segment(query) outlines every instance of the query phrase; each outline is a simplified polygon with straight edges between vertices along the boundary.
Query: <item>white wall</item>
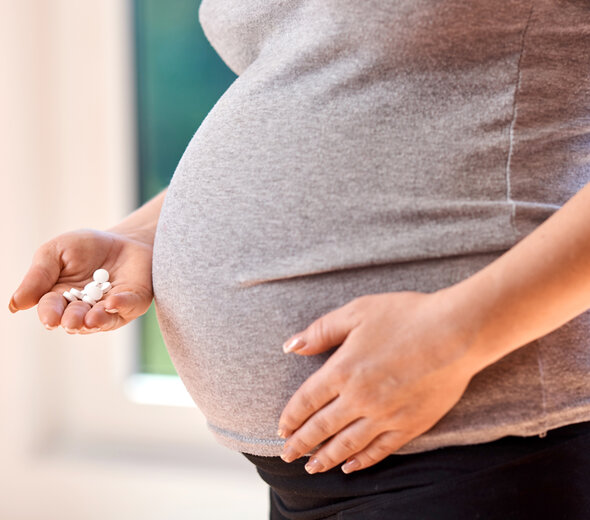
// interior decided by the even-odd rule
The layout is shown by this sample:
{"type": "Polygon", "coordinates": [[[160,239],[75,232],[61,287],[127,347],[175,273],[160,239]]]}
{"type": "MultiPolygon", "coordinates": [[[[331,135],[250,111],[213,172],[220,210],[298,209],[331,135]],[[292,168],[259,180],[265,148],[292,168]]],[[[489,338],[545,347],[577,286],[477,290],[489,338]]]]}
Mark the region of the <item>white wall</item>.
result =
{"type": "Polygon", "coordinates": [[[0,261],[0,341],[0,518],[5,520],[38,519],[261,519],[267,516],[266,489],[244,458],[216,445],[205,428],[201,414],[193,407],[140,404],[129,399],[124,391],[133,367],[135,328],[90,336],[69,336],[61,330],[48,332],[37,322],[35,309],[11,315],[6,307],[37,246],[57,233],[80,227],[107,228],[132,208],[135,181],[130,16],[128,3],[122,0],[0,0],[0,139],[1,178],[0,231],[4,242],[0,261]]]}

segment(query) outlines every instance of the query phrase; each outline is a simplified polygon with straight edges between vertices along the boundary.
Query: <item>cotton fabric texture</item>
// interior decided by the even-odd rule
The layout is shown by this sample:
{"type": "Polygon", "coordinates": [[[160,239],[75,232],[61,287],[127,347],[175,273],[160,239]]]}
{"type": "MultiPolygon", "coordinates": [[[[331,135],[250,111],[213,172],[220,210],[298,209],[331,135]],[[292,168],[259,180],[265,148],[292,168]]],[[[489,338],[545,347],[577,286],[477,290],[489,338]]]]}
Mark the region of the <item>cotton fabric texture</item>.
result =
{"type": "MultiPolygon", "coordinates": [[[[322,315],[362,294],[409,290],[431,292],[456,283],[483,268],[540,225],[590,180],[590,3],[584,0],[203,0],[199,14],[206,35],[225,62],[239,75],[208,115],[189,144],[172,179],[159,221],[154,248],[153,283],[160,325],[174,365],[219,442],[232,449],[260,456],[279,456],[283,442],[276,435],[280,411],[302,382],[326,360],[327,354],[307,358],[282,354],[281,343],[322,315]]],[[[414,453],[447,446],[489,442],[507,435],[531,436],[571,423],[590,420],[590,316],[587,311],[550,334],[519,349],[476,375],[458,404],[435,426],[396,453],[414,453]]]]}

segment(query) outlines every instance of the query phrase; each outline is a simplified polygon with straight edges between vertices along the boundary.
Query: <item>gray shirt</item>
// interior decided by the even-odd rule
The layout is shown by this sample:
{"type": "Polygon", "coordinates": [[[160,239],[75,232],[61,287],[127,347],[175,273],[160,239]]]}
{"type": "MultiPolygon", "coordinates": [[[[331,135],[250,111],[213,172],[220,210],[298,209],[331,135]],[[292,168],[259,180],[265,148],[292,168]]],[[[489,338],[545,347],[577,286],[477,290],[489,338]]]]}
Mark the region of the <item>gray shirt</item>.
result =
{"type": "MultiPolygon", "coordinates": [[[[282,443],[276,436],[278,416],[288,399],[329,354],[307,358],[282,354],[281,343],[323,314],[363,294],[407,290],[430,292],[460,281],[488,264],[541,224],[590,179],[590,7],[582,0],[203,0],[199,17],[209,41],[239,77],[219,100],[193,138],[174,174],[161,214],[155,243],[153,277],[158,316],[167,346],[179,374],[219,441],[233,449],[260,455],[279,455],[282,443]]],[[[505,435],[535,435],[568,423],[590,420],[590,313],[584,313],[554,332],[515,351],[476,376],[457,405],[434,428],[405,446],[399,453],[418,452],[443,446],[487,442],[505,435]]]]}

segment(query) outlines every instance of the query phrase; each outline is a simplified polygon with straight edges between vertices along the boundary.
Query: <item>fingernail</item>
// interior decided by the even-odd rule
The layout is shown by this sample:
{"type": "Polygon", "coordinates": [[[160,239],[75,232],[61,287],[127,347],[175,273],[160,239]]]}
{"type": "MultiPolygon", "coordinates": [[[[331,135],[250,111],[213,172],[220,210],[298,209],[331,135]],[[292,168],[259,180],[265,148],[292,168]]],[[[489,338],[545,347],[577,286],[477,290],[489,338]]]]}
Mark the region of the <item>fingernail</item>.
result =
{"type": "Polygon", "coordinates": [[[344,473],[347,474],[359,469],[360,469],[360,464],[357,460],[353,458],[346,462],[341,468],[344,473]]]}
{"type": "Polygon", "coordinates": [[[46,329],[51,331],[52,330],[56,329],[58,327],[56,326],[52,326],[46,323],[43,324],[46,329]]]}
{"type": "Polygon", "coordinates": [[[118,313],[118,309],[109,308],[105,308],[104,311],[107,313],[113,314],[117,314],[118,313]]]}
{"type": "Polygon", "coordinates": [[[64,330],[69,334],[77,334],[78,332],[78,330],[74,329],[69,329],[71,328],[64,327],[64,330]]]}
{"type": "Polygon", "coordinates": [[[283,451],[283,452],[280,457],[284,461],[288,463],[289,463],[296,459],[298,455],[298,454],[294,448],[290,446],[286,446],[283,451]]]}
{"type": "Polygon", "coordinates": [[[16,313],[18,310],[16,306],[14,305],[14,301],[12,297],[9,303],[8,307],[11,313],[16,313]]]}
{"type": "Polygon", "coordinates": [[[283,349],[284,353],[289,353],[298,350],[304,346],[305,346],[305,341],[300,337],[296,337],[298,338],[295,338],[289,342],[285,342],[283,345],[283,349]]]}
{"type": "Polygon", "coordinates": [[[96,327],[92,328],[83,327],[80,332],[93,333],[100,331],[100,328],[96,327]]]}
{"type": "Polygon", "coordinates": [[[309,474],[313,474],[323,470],[323,466],[317,458],[313,458],[305,465],[305,469],[309,474]]]}

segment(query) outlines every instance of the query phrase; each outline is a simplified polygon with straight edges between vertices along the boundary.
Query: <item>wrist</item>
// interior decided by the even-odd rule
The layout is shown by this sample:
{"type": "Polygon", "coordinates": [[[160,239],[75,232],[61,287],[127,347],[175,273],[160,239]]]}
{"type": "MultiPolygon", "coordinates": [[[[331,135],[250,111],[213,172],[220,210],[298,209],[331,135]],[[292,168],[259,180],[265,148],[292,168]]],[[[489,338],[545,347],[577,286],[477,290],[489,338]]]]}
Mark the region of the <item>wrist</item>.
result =
{"type": "Polygon", "coordinates": [[[464,349],[463,362],[469,371],[474,375],[526,343],[519,337],[516,323],[511,322],[510,317],[501,311],[502,305],[500,297],[490,285],[492,281],[485,276],[474,276],[436,292],[444,309],[455,335],[462,338],[464,349]]]}
{"type": "Polygon", "coordinates": [[[106,231],[126,236],[133,240],[138,241],[153,247],[157,224],[163,203],[167,190],[165,190],[144,204],[128,216],[122,221],[106,231]]]}
{"type": "Polygon", "coordinates": [[[106,232],[122,236],[131,240],[142,243],[151,247],[153,247],[155,232],[155,227],[145,226],[127,225],[123,222],[106,230],[106,232]]]}

